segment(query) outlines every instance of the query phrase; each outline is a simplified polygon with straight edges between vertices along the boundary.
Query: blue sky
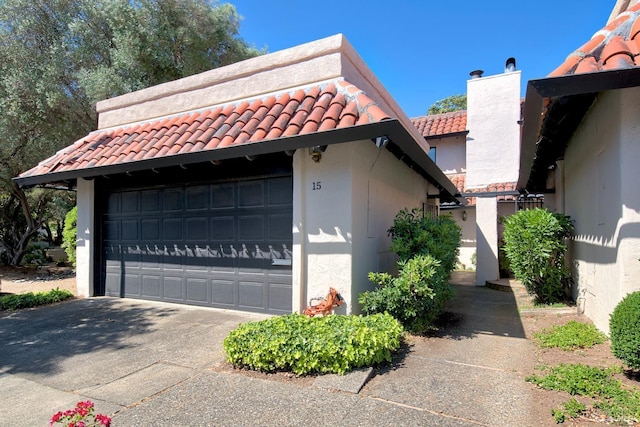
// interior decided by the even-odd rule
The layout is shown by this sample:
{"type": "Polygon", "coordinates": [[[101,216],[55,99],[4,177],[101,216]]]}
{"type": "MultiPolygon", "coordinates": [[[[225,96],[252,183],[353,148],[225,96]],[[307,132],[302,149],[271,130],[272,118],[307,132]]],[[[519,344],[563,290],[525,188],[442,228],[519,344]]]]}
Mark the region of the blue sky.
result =
{"type": "Polygon", "coordinates": [[[451,95],[465,92],[469,71],[483,69],[486,76],[503,72],[505,60],[515,56],[523,81],[523,94],[528,80],[546,76],[565,60],[566,56],[590,39],[593,34],[604,27],[616,0],[537,0],[529,1],[507,0],[415,0],[411,1],[351,0],[296,1],[292,0],[229,0],[243,17],[239,34],[248,42],[272,52],[342,32],[409,117],[422,115],[433,102],[451,95]]]}

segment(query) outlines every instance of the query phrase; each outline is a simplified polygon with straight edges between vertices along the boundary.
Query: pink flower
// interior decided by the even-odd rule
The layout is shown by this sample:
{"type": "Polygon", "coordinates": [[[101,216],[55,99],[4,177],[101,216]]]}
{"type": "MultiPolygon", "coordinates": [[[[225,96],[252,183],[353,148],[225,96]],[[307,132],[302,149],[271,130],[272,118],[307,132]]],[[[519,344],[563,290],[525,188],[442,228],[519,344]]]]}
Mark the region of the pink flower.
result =
{"type": "Polygon", "coordinates": [[[77,427],[85,427],[85,425],[84,421],[81,420],[79,421],[74,425],[77,427]]]}
{"type": "Polygon", "coordinates": [[[59,411],[53,415],[50,421],[50,426],[52,426],[62,418],[63,414],[61,411],[59,411]]]}
{"type": "Polygon", "coordinates": [[[109,427],[110,425],[111,420],[110,417],[107,416],[102,414],[97,414],[95,418],[98,421],[104,426],[109,427]]]}

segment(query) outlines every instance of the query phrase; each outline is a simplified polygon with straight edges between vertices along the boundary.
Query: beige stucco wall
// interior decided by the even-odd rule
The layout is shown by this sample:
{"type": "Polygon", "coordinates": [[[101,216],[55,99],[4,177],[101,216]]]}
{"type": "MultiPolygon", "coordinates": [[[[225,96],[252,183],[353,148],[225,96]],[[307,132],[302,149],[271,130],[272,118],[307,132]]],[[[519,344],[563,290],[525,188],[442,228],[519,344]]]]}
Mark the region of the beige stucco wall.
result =
{"type": "Polygon", "coordinates": [[[445,174],[462,173],[466,171],[466,140],[465,136],[457,135],[459,136],[434,139],[429,139],[429,145],[436,148],[436,163],[445,174]]]}
{"type": "Polygon", "coordinates": [[[464,208],[460,208],[448,211],[441,211],[441,215],[451,215],[454,220],[461,229],[461,241],[460,252],[458,258],[458,265],[460,268],[471,269],[475,269],[475,265],[472,261],[473,256],[476,252],[476,211],[475,206],[469,206],[464,208]],[[466,212],[466,220],[463,220],[463,212],[466,212]]]}
{"type": "Polygon", "coordinates": [[[487,281],[495,280],[499,278],[497,239],[498,231],[498,212],[497,201],[495,197],[478,197],[476,200],[476,240],[477,256],[476,279],[476,285],[480,286],[484,286],[487,281]]]}
{"type": "Polygon", "coordinates": [[[93,261],[95,241],[94,218],[94,202],[95,198],[94,181],[79,178],[77,184],[77,230],[76,253],[76,280],[77,292],[79,296],[88,297],[95,294],[93,279],[94,269],[94,263],[93,261]]]}
{"type": "Polygon", "coordinates": [[[518,180],[520,128],[520,83],[521,75],[520,70],[476,79],[472,79],[467,82],[467,128],[470,132],[467,136],[466,157],[466,188],[472,188],[483,187],[493,183],[514,182],[518,180]]]}
{"type": "Polygon", "coordinates": [[[387,230],[392,224],[395,214],[404,207],[417,207],[426,201],[429,184],[385,149],[380,150],[370,141],[360,141],[329,146],[318,163],[313,162],[306,149],[298,149],[294,156],[294,212],[293,311],[303,310],[310,298],[326,295],[330,286],[336,287],[345,299],[345,304],[336,312],[341,313],[359,312],[357,298],[362,291],[374,288],[367,278],[369,271],[391,271],[395,265],[395,255],[388,253],[389,241],[387,230]]]}
{"type": "Polygon", "coordinates": [[[602,331],[608,332],[609,315],[621,299],[628,293],[640,289],[640,226],[640,192],[636,189],[640,179],[640,146],[638,142],[640,138],[640,87],[601,93],[570,142],[565,157],[564,171],[565,199],[565,212],[575,220],[575,237],[571,243],[571,253],[574,258],[574,276],[577,286],[577,295],[584,298],[584,311],[602,331]]]}

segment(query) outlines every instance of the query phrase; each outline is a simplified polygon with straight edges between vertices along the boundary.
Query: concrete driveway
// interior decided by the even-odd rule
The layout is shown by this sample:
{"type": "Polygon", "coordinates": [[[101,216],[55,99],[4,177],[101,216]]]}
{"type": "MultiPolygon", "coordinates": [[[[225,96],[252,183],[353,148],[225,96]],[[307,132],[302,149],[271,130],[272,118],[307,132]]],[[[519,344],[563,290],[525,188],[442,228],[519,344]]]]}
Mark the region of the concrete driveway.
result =
{"type": "Polygon", "coordinates": [[[92,399],[99,413],[113,414],[175,386],[224,361],[222,342],[225,336],[240,323],[266,317],[258,315],[132,300],[107,298],[77,299],[52,306],[16,312],[0,319],[0,425],[13,425],[19,420],[21,425],[44,426],[55,411],[73,408],[80,399],[92,399]]]}
{"type": "Polygon", "coordinates": [[[459,320],[436,337],[415,337],[410,340],[407,350],[392,366],[379,370],[358,394],[337,390],[323,377],[318,377],[313,384],[277,381],[214,369],[225,360],[222,345],[223,338],[241,322],[261,319],[265,316],[140,301],[108,298],[75,300],[52,306],[22,311],[0,318],[0,426],[16,425],[45,426],[53,412],[71,408],[80,400],[92,399],[98,412],[113,415],[113,426],[301,426],[512,426],[554,425],[548,407],[536,407],[535,389],[523,379],[535,364],[535,350],[525,336],[512,293],[458,284],[456,297],[448,310],[459,320]]]}

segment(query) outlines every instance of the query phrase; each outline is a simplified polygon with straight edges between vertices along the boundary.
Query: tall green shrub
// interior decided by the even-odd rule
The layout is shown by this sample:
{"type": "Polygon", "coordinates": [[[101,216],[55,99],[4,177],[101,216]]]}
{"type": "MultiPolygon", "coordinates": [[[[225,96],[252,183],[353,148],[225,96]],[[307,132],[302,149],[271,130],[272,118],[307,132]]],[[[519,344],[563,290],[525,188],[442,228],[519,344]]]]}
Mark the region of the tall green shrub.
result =
{"type": "Polygon", "coordinates": [[[545,209],[535,209],[519,211],[505,220],[504,238],[505,242],[504,250],[510,263],[510,267],[516,278],[521,281],[530,294],[534,295],[538,303],[551,303],[560,301],[565,298],[569,285],[570,273],[566,267],[564,257],[567,247],[563,240],[569,237],[573,227],[573,221],[567,216],[557,213],[553,213],[545,209]]]}
{"type": "Polygon", "coordinates": [[[65,251],[68,257],[69,263],[70,261],[75,269],[76,265],[76,251],[77,229],[77,207],[74,207],[66,214],[63,232],[63,240],[62,247],[65,251]]]}
{"type": "Polygon", "coordinates": [[[640,369],[640,290],[629,294],[619,302],[610,317],[610,333],[611,347],[613,355],[621,360],[632,369],[640,369]]]}
{"type": "Polygon", "coordinates": [[[421,209],[416,208],[412,210],[404,209],[396,215],[393,225],[388,231],[392,239],[390,250],[398,254],[401,261],[405,261],[416,255],[430,255],[439,261],[442,268],[448,273],[454,270],[457,262],[461,240],[461,229],[449,215],[445,215],[435,218],[425,214],[421,209]]]}
{"type": "Polygon", "coordinates": [[[407,261],[400,261],[398,277],[394,277],[387,273],[369,273],[369,279],[378,286],[374,291],[361,293],[358,300],[361,305],[364,314],[387,313],[391,315],[401,323],[405,329],[414,332],[420,332],[426,330],[443,310],[444,304],[455,295],[453,289],[448,283],[449,273],[442,268],[440,262],[430,255],[417,255],[407,261]]]}

